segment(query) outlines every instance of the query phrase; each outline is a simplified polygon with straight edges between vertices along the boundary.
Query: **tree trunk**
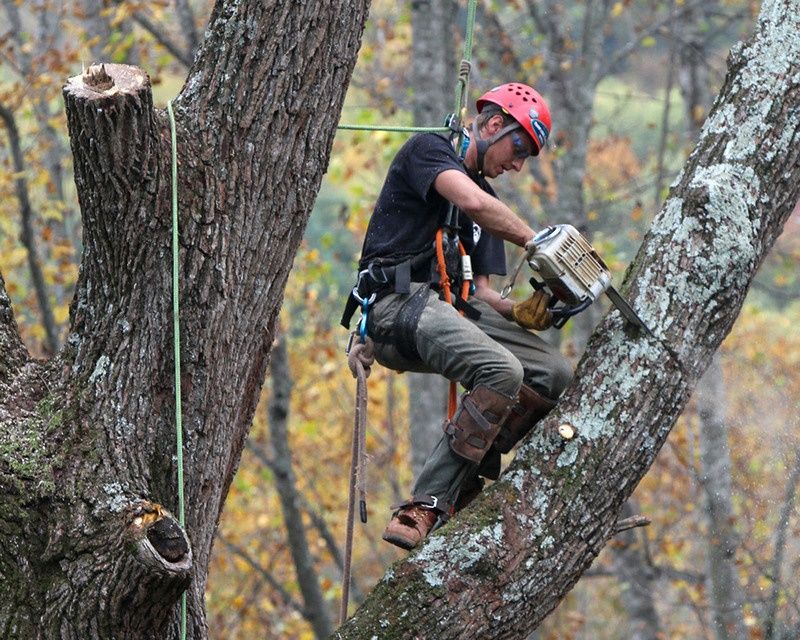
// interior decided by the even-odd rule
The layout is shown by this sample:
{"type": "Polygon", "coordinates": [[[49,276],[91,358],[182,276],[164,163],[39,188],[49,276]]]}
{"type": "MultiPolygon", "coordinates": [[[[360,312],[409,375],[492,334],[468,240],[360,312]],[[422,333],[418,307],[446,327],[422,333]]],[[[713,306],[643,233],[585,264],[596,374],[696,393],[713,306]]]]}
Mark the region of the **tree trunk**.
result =
{"type": "Polygon", "coordinates": [[[338,117],[355,60],[368,6],[367,0],[308,4],[218,1],[190,77],[176,101],[179,179],[182,373],[186,512],[185,531],[171,514],[177,507],[171,313],[169,126],[164,112],[154,111],[147,74],[131,66],[109,65],[70,79],[64,90],[84,232],[84,253],[65,347],[51,362],[32,362],[20,340],[2,280],[0,284],[0,568],[5,593],[0,602],[0,636],[10,638],[168,638],[177,636],[177,597],[190,581],[188,638],[206,637],[203,603],[209,555],[215,529],[259,396],[286,278],[328,159],[338,117]]]}
{"type": "MultiPolygon", "coordinates": [[[[456,58],[452,40],[453,18],[456,8],[452,0],[420,0],[411,3],[413,39],[412,48],[413,115],[415,126],[433,126],[443,123],[445,116],[454,109],[455,81],[457,74],[456,58]]],[[[408,372],[407,379],[409,394],[409,421],[412,471],[414,479],[419,475],[427,457],[441,437],[442,422],[447,410],[448,381],[438,375],[408,372]]]]}
{"type": "MultiPolygon", "coordinates": [[[[639,531],[635,528],[616,534],[613,552],[613,569],[623,588],[622,598],[629,620],[628,640],[653,640],[659,637],[661,627],[653,593],[653,588],[656,578],[654,568],[649,565],[641,544],[637,539],[639,531]]],[[[625,503],[620,511],[620,519],[635,516],[638,512],[637,502],[632,499],[625,503]]]]}
{"type": "MultiPolygon", "coordinates": [[[[746,637],[743,615],[744,594],[738,577],[735,557],[738,544],[734,528],[731,488],[731,467],[727,425],[725,421],[726,400],[719,355],[715,354],[709,367],[697,385],[696,394],[701,424],[700,435],[701,464],[702,468],[701,483],[706,495],[706,512],[708,524],[708,585],[712,608],[712,619],[717,640],[746,637]]],[[[692,142],[700,137],[702,125],[702,114],[706,113],[712,101],[707,71],[708,45],[704,32],[713,11],[717,9],[716,2],[709,2],[701,8],[691,9],[679,19],[677,29],[688,41],[688,46],[681,47],[679,54],[678,82],[683,96],[688,127],[686,131],[692,142]]]]}
{"type": "Polygon", "coordinates": [[[615,310],[608,314],[592,337],[572,384],[554,411],[522,445],[506,473],[468,509],[439,530],[404,562],[394,565],[350,621],[338,631],[338,638],[412,637],[421,630],[436,638],[523,638],[560,601],[594,559],[614,529],[620,508],[651,464],[695,385],[737,316],[755,272],[800,198],[800,119],[797,112],[800,105],[800,41],[795,37],[800,21],[794,0],[769,0],[763,4],[755,37],[746,45],[737,45],[730,55],[728,76],[696,148],[648,233],[623,285],[628,298],[655,335],[636,334],[615,310]],[[570,423],[578,433],[573,440],[562,441],[555,427],[570,423]]]}
{"type": "Polygon", "coordinates": [[[275,484],[280,498],[289,547],[295,567],[298,584],[304,600],[303,614],[312,627],[317,638],[322,639],[327,638],[333,630],[328,608],[321,589],[306,535],[300,504],[301,500],[296,487],[296,478],[292,466],[292,456],[288,441],[288,420],[291,398],[292,382],[288,359],[287,339],[284,333],[277,341],[271,353],[270,372],[272,383],[272,393],[268,410],[271,443],[274,451],[272,468],[275,475],[275,484]]]}
{"type": "Polygon", "coordinates": [[[29,270],[41,316],[41,321],[45,330],[47,350],[53,354],[58,348],[58,334],[54,318],[47,287],[41,265],[34,227],[34,213],[29,197],[27,182],[25,177],[26,169],[18,131],[14,114],[2,104],[0,104],[0,118],[4,123],[8,136],[15,173],[15,190],[20,208],[20,224],[21,230],[20,239],[27,252],[29,270]]]}
{"type": "Polygon", "coordinates": [[[715,355],[710,366],[698,384],[696,395],[701,424],[700,448],[701,452],[701,481],[706,497],[706,512],[708,523],[708,578],[714,630],[717,640],[745,638],[746,632],[743,620],[744,595],[738,578],[735,558],[738,542],[733,525],[734,520],[731,489],[731,463],[725,412],[726,402],[719,356],[715,355]]]}
{"type": "Polygon", "coordinates": [[[790,519],[794,506],[798,483],[800,483],[800,451],[798,451],[791,471],[787,480],[775,537],[773,556],[770,569],[770,573],[773,583],[768,597],[764,622],[765,640],[771,640],[784,637],[797,637],[797,634],[781,635],[781,628],[788,628],[788,622],[784,623],[778,619],[778,606],[781,593],[785,588],[782,577],[784,557],[786,550],[790,519]]]}

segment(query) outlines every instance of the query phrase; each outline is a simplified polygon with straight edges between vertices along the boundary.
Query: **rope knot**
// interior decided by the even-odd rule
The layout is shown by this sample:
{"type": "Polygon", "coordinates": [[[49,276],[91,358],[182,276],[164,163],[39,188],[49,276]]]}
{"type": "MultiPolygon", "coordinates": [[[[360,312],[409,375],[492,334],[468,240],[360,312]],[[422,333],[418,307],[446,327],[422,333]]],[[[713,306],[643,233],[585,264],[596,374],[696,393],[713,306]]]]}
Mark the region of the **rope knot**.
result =
{"type": "Polygon", "coordinates": [[[371,338],[367,337],[364,343],[358,342],[352,346],[348,358],[348,365],[354,377],[359,377],[358,366],[363,367],[365,377],[369,376],[371,371],[371,367],[375,360],[374,351],[374,344],[371,338]]]}

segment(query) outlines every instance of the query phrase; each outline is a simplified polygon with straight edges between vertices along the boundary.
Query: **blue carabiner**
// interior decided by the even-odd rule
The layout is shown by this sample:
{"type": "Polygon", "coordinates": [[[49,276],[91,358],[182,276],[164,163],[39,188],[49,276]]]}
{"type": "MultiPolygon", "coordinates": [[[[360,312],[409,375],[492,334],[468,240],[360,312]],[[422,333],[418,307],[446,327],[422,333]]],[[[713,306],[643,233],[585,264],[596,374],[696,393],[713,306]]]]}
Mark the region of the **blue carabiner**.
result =
{"type": "Polygon", "coordinates": [[[362,314],[359,323],[359,332],[360,340],[362,344],[366,342],[367,328],[367,323],[369,302],[367,299],[363,299],[361,304],[362,310],[362,314]]]}
{"type": "Polygon", "coordinates": [[[355,287],[352,292],[353,297],[361,304],[361,310],[362,314],[358,326],[359,338],[362,344],[366,342],[367,332],[367,322],[369,307],[376,299],[376,293],[374,293],[368,298],[363,298],[358,294],[357,287],[355,287]]]}

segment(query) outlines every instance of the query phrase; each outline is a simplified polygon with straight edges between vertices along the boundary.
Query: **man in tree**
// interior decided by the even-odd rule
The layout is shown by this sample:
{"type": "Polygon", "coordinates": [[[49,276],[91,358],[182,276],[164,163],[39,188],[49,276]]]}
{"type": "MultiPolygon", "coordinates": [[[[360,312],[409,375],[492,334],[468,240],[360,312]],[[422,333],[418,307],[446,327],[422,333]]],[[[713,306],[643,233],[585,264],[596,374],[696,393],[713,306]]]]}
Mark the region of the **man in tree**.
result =
{"type": "Polygon", "coordinates": [[[546,330],[552,323],[548,294],[538,291],[520,303],[504,299],[489,286],[489,275],[505,275],[504,239],[524,248],[532,241],[535,232],[496,197],[487,180],[510,170],[520,171],[527,157],[538,154],[545,144],[551,127],[549,108],[543,98],[528,85],[508,83],[488,91],[477,102],[478,115],[462,160],[446,137],[431,133],[414,136],[401,148],[391,165],[368,228],[359,265],[359,280],[343,319],[346,327],[358,301],[369,301],[365,329],[375,343],[377,361],[395,370],[436,372],[468,389],[444,426],[445,433],[428,458],[414,488],[412,498],[398,507],[383,536],[387,542],[412,550],[439,523],[468,504],[483,489],[483,477],[498,478],[501,453],[507,452],[549,411],[571,378],[571,368],[558,352],[529,330],[546,330]]]}

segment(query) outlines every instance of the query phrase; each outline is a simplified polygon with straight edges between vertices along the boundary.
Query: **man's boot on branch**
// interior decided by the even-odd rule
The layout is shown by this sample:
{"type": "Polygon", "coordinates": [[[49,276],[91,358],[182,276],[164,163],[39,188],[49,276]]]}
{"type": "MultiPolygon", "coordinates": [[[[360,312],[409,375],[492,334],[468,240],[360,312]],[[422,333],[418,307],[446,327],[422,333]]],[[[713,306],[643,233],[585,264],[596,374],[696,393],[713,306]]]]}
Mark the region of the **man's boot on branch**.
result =
{"type": "Polygon", "coordinates": [[[438,499],[434,496],[416,496],[410,500],[399,505],[382,536],[384,540],[401,548],[408,550],[415,548],[428,534],[433,528],[439,518],[446,514],[437,507],[438,499]]]}

